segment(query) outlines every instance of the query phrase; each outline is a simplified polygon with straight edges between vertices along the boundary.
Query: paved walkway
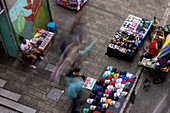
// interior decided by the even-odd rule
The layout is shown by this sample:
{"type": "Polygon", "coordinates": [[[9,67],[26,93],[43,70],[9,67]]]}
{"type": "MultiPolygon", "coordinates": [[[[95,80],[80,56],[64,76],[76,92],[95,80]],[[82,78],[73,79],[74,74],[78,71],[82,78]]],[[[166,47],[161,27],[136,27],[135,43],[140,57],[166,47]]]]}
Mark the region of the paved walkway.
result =
{"type": "MultiPolygon", "coordinates": [[[[127,62],[113,58],[109,58],[105,55],[107,47],[111,39],[115,33],[120,27],[129,14],[131,14],[151,20],[156,16],[159,19],[161,19],[165,10],[166,5],[168,2],[168,0],[132,0],[110,0],[106,1],[100,0],[89,0],[86,5],[81,9],[87,12],[81,21],[81,22],[86,31],[86,35],[84,37],[84,42],[89,42],[96,37],[99,40],[93,48],[89,53],[85,55],[85,58],[88,63],[85,68],[82,69],[82,73],[86,76],[90,76],[95,78],[99,77],[105,66],[111,65],[116,68],[123,71],[128,71],[134,74],[136,73],[138,68],[137,63],[139,59],[139,55],[137,54],[133,62],[127,62]]],[[[60,47],[60,43],[62,38],[61,35],[68,31],[69,27],[74,20],[76,15],[75,11],[72,11],[62,7],[58,6],[54,3],[54,0],[50,0],[51,12],[52,12],[53,20],[60,26],[58,34],[55,37],[55,41],[50,49],[46,54],[43,61],[40,61],[36,64],[38,68],[35,70],[30,69],[27,65],[23,66],[15,59],[9,58],[8,60],[1,56],[0,63],[0,78],[6,80],[7,82],[4,88],[17,93],[21,94],[19,102],[32,108],[37,110],[38,113],[68,113],[71,105],[71,100],[67,96],[65,92],[59,101],[57,102],[46,97],[52,86],[61,89],[65,89],[64,84],[57,85],[53,82],[49,82],[50,72],[45,70],[46,65],[51,64],[55,65],[58,59],[61,54],[60,47]]],[[[87,97],[89,92],[88,91],[86,95],[83,99],[85,100],[87,97]]],[[[79,105],[79,110],[81,107],[79,105]]]]}

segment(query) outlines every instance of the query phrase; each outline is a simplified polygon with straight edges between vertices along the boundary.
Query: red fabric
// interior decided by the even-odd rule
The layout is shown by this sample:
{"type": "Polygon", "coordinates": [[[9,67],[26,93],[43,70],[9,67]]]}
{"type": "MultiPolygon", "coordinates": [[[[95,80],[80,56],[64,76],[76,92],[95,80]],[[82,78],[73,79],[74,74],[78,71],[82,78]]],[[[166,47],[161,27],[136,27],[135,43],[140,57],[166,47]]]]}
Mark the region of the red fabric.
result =
{"type": "Polygon", "coordinates": [[[156,57],[158,55],[158,51],[156,47],[157,41],[156,40],[152,40],[154,41],[150,44],[149,48],[149,52],[151,56],[152,57],[156,57]]]}
{"type": "Polygon", "coordinates": [[[166,61],[160,60],[162,63],[166,63],[166,61]]]}
{"type": "Polygon", "coordinates": [[[99,80],[104,82],[105,80],[105,78],[99,78],[101,79],[99,80]]]}
{"type": "Polygon", "coordinates": [[[112,77],[113,76],[108,76],[107,79],[111,79],[112,77]]]}
{"type": "Polygon", "coordinates": [[[126,81],[129,82],[133,83],[132,82],[132,78],[130,78],[126,81]]]}
{"type": "Polygon", "coordinates": [[[106,111],[106,113],[114,113],[111,111],[106,111]]]}
{"type": "Polygon", "coordinates": [[[109,83],[111,84],[109,85],[113,85],[117,82],[114,81],[109,83]]]}
{"type": "Polygon", "coordinates": [[[95,111],[92,113],[99,113],[99,111],[95,111]]]}

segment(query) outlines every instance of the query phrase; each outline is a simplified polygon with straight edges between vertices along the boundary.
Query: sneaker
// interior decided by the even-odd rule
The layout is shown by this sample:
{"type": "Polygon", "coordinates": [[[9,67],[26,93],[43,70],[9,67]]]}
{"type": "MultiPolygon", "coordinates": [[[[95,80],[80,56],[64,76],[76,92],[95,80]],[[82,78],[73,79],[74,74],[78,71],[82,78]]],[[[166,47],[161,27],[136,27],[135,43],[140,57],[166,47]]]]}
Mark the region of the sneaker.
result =
{"type": "Polygon", "coordinates": [[[36,66],[34,65],[30,65],[31,68],[36,69],[36,66]]]}
{"type": "Polygon", "coordinates": [[[41,55],[40,58],[40,60],[43,60],[44,59],[41,55]]]}

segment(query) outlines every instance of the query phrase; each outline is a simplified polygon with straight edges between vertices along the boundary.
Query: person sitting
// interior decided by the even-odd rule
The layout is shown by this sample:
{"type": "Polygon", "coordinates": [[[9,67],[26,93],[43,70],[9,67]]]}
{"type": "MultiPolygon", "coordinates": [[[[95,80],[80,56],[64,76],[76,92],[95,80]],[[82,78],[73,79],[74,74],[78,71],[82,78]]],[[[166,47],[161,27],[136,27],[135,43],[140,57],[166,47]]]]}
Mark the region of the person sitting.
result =
{"type": "Polygon", "coordinates": [[[153,40],[153,38],[149,38],[150,44],[147,50],[145,47],[145,51],[143,55],[141,56],[140,60],[141,62],[144,57],[146,58],[150,58],[148,59],[156,57],[158,54],[158,45],[156,40],[153,40]]]}
{"type": "Polygon", "coordinates": [[[37,59],[37,57],[42,60],[43,58],[41,55],[40,57],[41,53],[41,52],[35,49],[31,43],[30,44],[29,40],[25,39],[24,37],[20,36],[20,39],[22,43],[21,43],[20,47],[25,56],[29,58],[33,58],[32,63],[31,61],[30,67],[34,69],[37,67],[34,65],[37,59]],[[34,55],[35,54],[37,55],[34,55]]]}

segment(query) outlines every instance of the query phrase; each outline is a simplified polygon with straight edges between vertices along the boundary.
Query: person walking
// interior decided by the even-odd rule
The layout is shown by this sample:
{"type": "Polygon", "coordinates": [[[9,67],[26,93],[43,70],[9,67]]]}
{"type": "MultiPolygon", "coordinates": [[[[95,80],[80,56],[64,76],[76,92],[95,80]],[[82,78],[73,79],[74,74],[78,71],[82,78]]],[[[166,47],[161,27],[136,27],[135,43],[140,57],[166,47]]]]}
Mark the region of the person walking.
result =
{"type": "Polygon", "coordinates": [[[71,113],[80,113],[80,112],[76,110],[78,102],[78,101],[80,98],[81,93],[86,90],[85,89],[84,87],[83,89],[84,81],[82,77],[71,77],[67,76],[66,78],[67,84],[68,89],[67,87],[67,93],[68,97],[72,99],[72,108],[71,113]]]}

